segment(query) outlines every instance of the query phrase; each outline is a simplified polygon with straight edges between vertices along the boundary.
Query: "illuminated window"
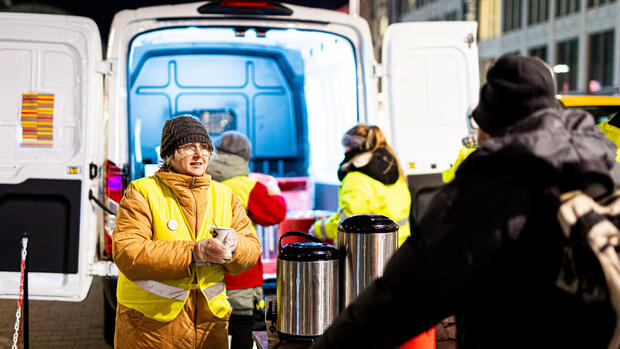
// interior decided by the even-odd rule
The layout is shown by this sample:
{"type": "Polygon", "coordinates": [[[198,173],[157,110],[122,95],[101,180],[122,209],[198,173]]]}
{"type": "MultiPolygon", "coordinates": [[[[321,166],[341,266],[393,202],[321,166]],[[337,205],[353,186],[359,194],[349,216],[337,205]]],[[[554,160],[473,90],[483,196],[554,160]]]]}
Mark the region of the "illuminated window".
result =
{"type": "Polygon", "coordinates": [[[541,47],[537,47],[529,49],[528,54],[528,55],[533,57],[537,57],[543,60],[543,61],[547,61],[547,46],[539,46],[541,47]]]}
{"type": "Polygon", "coordinates": [[[528,0],[528,24],[535,24],[544,22],[548,20],[549,4],[549,0],[528,0]]]}
{"type": "Polygon", "coordinates": [[[580,0],[556,0],[556,9],[555,13],[556,17],[559,17],[568,15],[573,14],[579,12],[580,8],[580,0]]]}
{"type": "Polygon", "coordinates": [[[602,6],[602,5],[614,3],[617,0],[588,0],[587,3],[587,7],[589,8],[597,6],[602,6]]]}
{"type": "Polygon", "coordinates": [[[597,88],[608,86],[612,85],[614,72],[613,73],[614,53],[614,30],[590,35],[589,40],[589,48],[588,52],[589,56],[588,61],[588,86],[591,92],[596,92],[597,88]]]}
{"type": "Polygon", "coordinates": [[[559,92],[566,92],[578,89],[577,88],[577,78],[578,56],[578,40],[577,38],[557,43],[556,53],[557,51],[556,67],[562,67],[562,70],[556,69],[556,75],[559,92]]]}
{"type": "Polygon", "coordinates": [[[521,8],[522,0],[504,0],[503,5],[502,11],[503,27],[503,32],[507,32],[519,29],[521,28],[521,8]]]}

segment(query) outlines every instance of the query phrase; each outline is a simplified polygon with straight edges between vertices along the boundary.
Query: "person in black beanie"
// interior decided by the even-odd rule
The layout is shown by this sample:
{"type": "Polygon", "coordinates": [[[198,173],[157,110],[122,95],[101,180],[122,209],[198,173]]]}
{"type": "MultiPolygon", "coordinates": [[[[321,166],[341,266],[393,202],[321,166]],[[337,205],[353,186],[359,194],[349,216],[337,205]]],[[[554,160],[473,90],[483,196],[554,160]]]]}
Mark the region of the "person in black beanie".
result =
{"type": "Polygon", "coordinates": [[[260,255],[260,245],[243,205],[227,186],[213,181],[205,172],[213,147],[211,140],[204,126],[193,116],[180,116],[167,120],[162,130],[160,152],[164,164],[154,175],[132,181],[124,193],[116,217],[112,241],[114,261],[120,271],[117,287],[118,300],[114,348],[228,348],[228,322],[231,311],[224,280],[226,273],[239,274],[253,267],[260,255]]]}
{"type": "Polygon", "coordinates": [[[480,127],[478,148],[466,158],[457,170],[454,179],[437,192],[411,230],[411,236],[394,254],[381,277],[369,286],[335,321],[311,348],[394,348],[431,327],[451,314],[456,315],[458,348],[606,348],[615,329],[616,315],[611,306],[600,309],[556,286],[564,255],[564,237],[556,218],[556,207],[548,189],[559,188],[562,192],[582,188],[580,173],[589,172],[606,179],[602,187],[607,193],[617,188],[620,181],[620,166],[615,160],[615,145],[599,131],[590,115],[580,110],[559,110],[555,101],[555,85],[552,71],[540,59],[514,55],[504,55],[488,70],[487,83],[480,89],[480,100],[472,115],[480,127]]]}

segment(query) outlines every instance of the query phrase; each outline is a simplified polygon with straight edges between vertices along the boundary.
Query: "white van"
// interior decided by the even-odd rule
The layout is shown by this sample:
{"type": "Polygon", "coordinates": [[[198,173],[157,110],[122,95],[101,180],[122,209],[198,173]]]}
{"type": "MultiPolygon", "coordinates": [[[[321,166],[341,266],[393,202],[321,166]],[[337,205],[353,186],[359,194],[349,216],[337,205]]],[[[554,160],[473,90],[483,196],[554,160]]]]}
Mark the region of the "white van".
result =
{"type": "Polygon", "coordinates": [[[114,17],[105,61],[97,27],[91,19],[70,16],[0,13],[0,206],[3,243],[0,248],[0,297],[15,298],[18,293],[21,233],[29,233],[30,298],[42,300],[84,301],[94,275],[109,275],[117,272],[110,260],[110,239],[114,218],[97,205],[98,200],[113,212],[127,182],[153,173],[157,169],[161,128],[166,120],[180,114],[192,114],[204,122],[213,138],[229,128],[246,133],[253,143],[252,170],[280,177],[308,177],[314,209],[336,209],[338,184],[337,168],[344,155],[340,135],[359,121],[382,126],[396,150],[413,187],[417,179],[447,169],[458,154],[461,138],[468,133],[465,117],[476,104],[479,86],[475,22],[433,22],[401,23],[390,26],[384,34],[382,65],[375,61],[369,28],[365,19],[340,12],[308,8],[267,1],[245,3],[225,0],[212,2],[151,7],[121,11],[114,17]],[[378,111],[378,79],[382,79],[383,111],[378,111]]]}

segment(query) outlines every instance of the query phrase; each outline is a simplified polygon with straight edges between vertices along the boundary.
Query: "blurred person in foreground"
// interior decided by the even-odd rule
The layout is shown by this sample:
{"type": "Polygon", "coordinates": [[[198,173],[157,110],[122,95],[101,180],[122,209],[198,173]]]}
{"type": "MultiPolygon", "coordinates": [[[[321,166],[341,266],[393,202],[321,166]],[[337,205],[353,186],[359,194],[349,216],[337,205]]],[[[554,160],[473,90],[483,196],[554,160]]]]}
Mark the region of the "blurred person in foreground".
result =
{"type": "Polygon", "coordinates": [[[228,321],[231,310],[224,282],[225,273],[238,274],[254,266],[260,254],[260,245],[242,204],[227,186],[214,182],[205,172],[213,148],[211,140],[204,126],[192,116],[179,116],[166,121],[162,131],[160,153],[164,163],[155,175],[132,181],[121,200],[112,237],[114,261],[120,270],[117,289],[118,304],[116,321],[115,348],[228,348],[228,321]]]}
{"type": "Polygon", "coordinates": [[[578,110],[559,110],[555,97],[555,82],[551,70],[539,59],[515,55],[503,55],[488,71],[486,84],[481,88],[479,104],[472,114],[479,127],[478,149],[469,155],[457,169],[455,178],[435,195],[421,218],[412,229],[414,233],[396,252],[388,264],[383,275],[367,288],[329,327],[313,348],[393,348],[432,326],[450,314],[456,314],[458,348],[599,348],[607,346],[615,327],[615,314],[610,306],[606,315],[594,320],[586,316],[590,310],[586,302],[554,285],[563,262],[564,237],[556,218],[556,207],[547,189],[557,187],[563,191],[581,188],[580,174],[592,171],[612,178],[603,189],[609,193],[620,181],[620,165],[614,160],[616,148],[600,131],[586,112],[578,110]]]}
{"type": "MultiPolygon", "coordinates": [[[[216,153],[211,160],[207,169],[207,174],[211,175],[212,179],[230,187],[235,195],[240,199],[253,223],[253,230],[256,231],[256,224],[268,226],[280,223],[286,216],[286,204],[275,179],[271,177],[273,185],[267,186],[255,179],[249,177],[249,162],[252,153],[252,149],[250,141],[245,134],[235,131],[225,131],[215,143],[216,153]]],[[[263,272],[262,263],[259,257],[255,266],[245,272],[238,275],[231,275],[226,273],[225,280],[230,302],[233,308],[229,324],[229,333],[231,337],[231,349],[250,349],[253,345],[252,332],[257,320],[264,324],[264,317],[255,315],[261,314],[264,307],[263,288],[263,272]]]]}

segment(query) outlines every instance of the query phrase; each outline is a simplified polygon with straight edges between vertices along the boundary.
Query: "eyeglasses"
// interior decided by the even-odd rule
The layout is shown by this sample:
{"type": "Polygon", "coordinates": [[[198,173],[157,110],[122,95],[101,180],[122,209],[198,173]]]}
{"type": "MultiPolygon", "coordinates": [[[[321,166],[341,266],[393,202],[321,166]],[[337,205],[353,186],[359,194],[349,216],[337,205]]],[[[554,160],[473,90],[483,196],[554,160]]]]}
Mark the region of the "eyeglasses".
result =
{"type": "Polygon", "coordinates": [[[196,143],[192,144],[186,144],[178,147],[177,150],[182,154],[188,156],[192,156],[198,152],[203,156],[207,156],[206,157],[210,156],[210,152],[206,143],[196,143]]]}

